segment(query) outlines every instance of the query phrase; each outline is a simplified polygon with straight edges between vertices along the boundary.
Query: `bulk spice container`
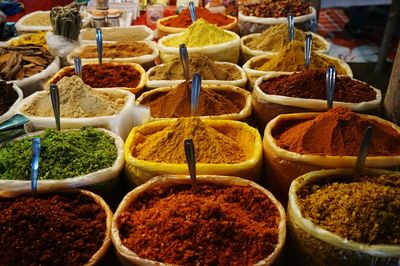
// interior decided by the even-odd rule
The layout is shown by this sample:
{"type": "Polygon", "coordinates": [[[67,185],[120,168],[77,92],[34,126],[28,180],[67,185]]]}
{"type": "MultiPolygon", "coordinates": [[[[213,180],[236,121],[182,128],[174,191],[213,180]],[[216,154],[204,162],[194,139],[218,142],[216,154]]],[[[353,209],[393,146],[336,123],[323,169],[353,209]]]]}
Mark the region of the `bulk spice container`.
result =
{"type": "MultiPolygon", "coordinates": [[[[184,9],[177,15],[167,17],[157,20],[157,32],[158,38],[171,34],[183,32],[187,28],[192,24],[192,22],[190,14],[189,9],[184,9]]],[[[222,29],[226,30],[237,31],[237,18],[219,13],[211,13],[208,9],[201,7],[196,7],[196,17],[199,19],[203,19],[209,23],[217,26],[222,29]]]]}
{"type": "Polygon", "coordinates": [[[192,264],[211,265],[225,265],[233,262],[239,265],[272,265],[277,259],[283,248],[286,233],[284,209],[271,193],[253,182],[236,177],[220,176],[197,176],[198,192],[192,192],[190,185],[190,179],[186,176],[163,176],[153,178],[148,182],[136,188],[125,196],[115,213],[112,226],[112,239],[120,261],[124,265],[188,265],[192,264]]]}
{"type": "MultiPolygon", "coordinates": [[[[232,85],[241,87],[245,87],[247,82],[247,78],[246,74],[241,67],[233,63],[212,61],[208,56],[197,53],[191,53],[188,61],[189,63],[189,75],[192,76],[196,73],[200,73],[202,78],[202,84],[207,85],[232,85]]],[[[171,86],[179,84],[185,80],[182,64],[179,57],[176,57],[167,63],[158,65],[153,67],[147,71],[147,80],[146,87],[150,89],[171,86]]]]}
{"type": "Polygon", "coordinates": [[[31,149],[33,137],[41,137],[40,169],[38,176],[38,191],[53,191],[59,189],[64,189],[80,187],[85,187],[96,190],[100,192],[106,192],[113,187],[119,174],[123,168],[124,163],[123,154],[123,142],[121,138],[109,131],[101,129],[87,128],[76,130],[59,131],[48,129],[43,132],[36,132],[16,139],[8,143],[4,146],[0,147],[0,189],[6,191],[31,191],[31,179],[30,172],[32,152],[31,149]]]}
{"type": "Polygon", "coordinates": [[[152,177],[164,174],[188,174],[188,169],[184,149],[184,140],[189,138],[193,139],[196,154],[197,166],[197,174],[204,174],[232,175],[254,180],[259,180],[262,161],[261,137],[256,129],[238,121],[191,118],[181,118],[177,120],[166,119],[152,122],[132,129],[125,143],[125,174],[132,184],[143,184],[152,177]]]}
{"type": "Polygon", "coordinates": [[[397,125],[375,116],[357,114],[344,107],[336,107],[324,113],[302,113],[279,115],[268,124],[265,130],[263,142],[265,165],[266,171],[268,171],[267,180],[269,187],[276,197],[284,201],[287,201],[287,194],[291,181],[301,175],[314,170],[337,168],[354,168],[364,132],[368,126],[372,126],[372,138],[365,163],[366,167],[386,169],[400,165],[400,129],[397,125]]]}
{"type": "Polygon", "coordinates": [[[400,201],[400,177],[399,172],[395,172],[372,169],[365,169],[359,178],[355,178],[352,170],[338,169],[311,172],[301,176],[292,182],[289,193],[288,218],[288,223],[294,248],[298,254],[297,263],[307,265],[398,265],[400,257],[400,219],[399,215],[400,201]]]}
{"type": "MultiPolygon", "coordinates": [[[[251,115],[251,94],[246,90],[233,86],[225,85],[202,85],[198,105],[198,110],[196,115],[205,118],[239,120],[243,121],[251,115]]],[[[150,107],[151,118],[155,119],[187,117],[191,117],[191,105],[190,101],[191,93],[191,85],[185,82],[176,86],[160,88],[143,93],[137,100],[137,104],[141,104],[150,107]]]]}
{"type": "Polygon", "coordinates": [[[18,33],[30,32],[43,31],[51,31],[52,29],[50,17],[50,11],[36,11],[28,14],[19,19],[15,26],[18,33]]]}
{"type": "Polygon", "coordinates": [[[71,191],[46,193],[24,193],[0,192],[0,252],[2,256],[2,265],[88,265],[97,265],[101,262],[110,246],[111,242],[110,236],[111,230],[112,212],[102,198],[91,192],[84,190],[75,190],[71,191]]]}
{"type": "MultiPolygon", "coordinates": [[[[154,33],[149,27],[142,25],[137,26],[119,27],[108,27],[102,28],[103,40],[104,43],[113,42],[118,42],[141,41],[152,41],[154,37],[154,33]]],[[[92,44],[96,43],[96,30],[92,28],[88,28],[86,29],[82,29],[79,36],[79,40],[82,45],[92,43],[92,44]]]]}
{"type": "MultiPolygon", "coordinates": [[[[321,69],[319,70],[307,70],[297,73],[289,74],[271,74],[263,76],[257,79],[254,86],[253,95],[253,108],[258,127],[264,129],[267,123],[280,114],[319,111],[327,110],[326,91],[326,71],[321,69]]],[[[381,91],[361,81],[345,76],[337,76],[336,81],[333,106],[344,106],[361,113],[378,114],[382,98],[381,91]]]]}

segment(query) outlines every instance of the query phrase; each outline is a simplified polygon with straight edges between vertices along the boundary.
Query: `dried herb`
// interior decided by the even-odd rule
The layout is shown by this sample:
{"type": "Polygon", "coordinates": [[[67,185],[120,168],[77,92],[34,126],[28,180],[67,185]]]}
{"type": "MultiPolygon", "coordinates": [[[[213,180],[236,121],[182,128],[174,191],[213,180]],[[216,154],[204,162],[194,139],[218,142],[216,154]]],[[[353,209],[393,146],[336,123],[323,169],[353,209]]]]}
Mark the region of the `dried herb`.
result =
{"type": "Polygon", "coordinates": [[[51,9],[50,16],[51,22],[53,29],[55,35],[61,35],[72,40],[76,41],[78,38],[82,24],[81,16],[79,12],[79,8],[75,3],[62,7],[55,7],[51,9]]]}

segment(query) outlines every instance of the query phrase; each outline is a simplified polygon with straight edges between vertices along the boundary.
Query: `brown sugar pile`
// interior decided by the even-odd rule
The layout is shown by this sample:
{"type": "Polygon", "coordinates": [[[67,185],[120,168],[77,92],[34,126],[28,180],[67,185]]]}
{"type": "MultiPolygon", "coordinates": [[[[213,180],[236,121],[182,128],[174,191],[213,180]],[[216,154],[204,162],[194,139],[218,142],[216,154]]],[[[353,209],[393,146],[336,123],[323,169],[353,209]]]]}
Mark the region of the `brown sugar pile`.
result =
{"type": "MultiPolygon", "coordinates": [[[[187,117],[191,115],[191,105],[190,101],[191,97],[191,85],[186,82],[183,82],[167,93],[160,93],[146,99],[140,103],[150,107],[152,117],[174,118],[183,117],[187,117]]],[[[201,91],[198,104],[198,109],[196,115],[201,116],[213,116],[227,114],[239,113],[244,107],[245,101],[245,97],[238,92],[232,91],[217,91],[210,89],[206,89],[202,88],[201,91]]]]}
{"type": "Polygon", "coordinates": [[[347,183],[341,182],[334,182],[330,184],[310,184],[304,188],[300,195],[299,203],[302,209],[303,216],[319,226],[329,231],[337,234],[347,239],[368,244],[383,244],[400,245],[400,175],[384,175],[382,176],[365,176],[358,180],[347,183]]]}
{"type": "Polygon", "coordinates": [[[176,265],[252,265],[265,258],[273,252],[278,241],[280,216],[277,209],[268,197],[255,188],[249,187],[230,186],[200,185],[197,193],[193,193],[189,185],[179,185],[168,189],[156,187],[139,196],[119,218],[118,222],[122,244],[143,258],[176,265]]]}
{"type": "Polygon", "coordinates": [[[229,164],[243,162],[246,158],[244,152],[241,147],[237,144],[237,140],[230,137],[207,125],[198,118],[180,118],[172,125],[150,135],[142,136],[146,139],[142,142],[132,147],[132,156],[142,160],[170,163],[186,163],[186,158],[184,148],[184,140],[188,139],[192,139],[195,147],[196,161],[199,163],[227,163],[229,164]]]}
{"type": "Polygon", "coordinates": [[[290,125],[282,126],[273,133],[277,145],[284,149],[301,154],[309,154],[341,156],[357,156],[364,132],[368,126],[372,126],[372,137],[370,146],[368,152],[368,156],[387,156],[400,155],[400,133],[391,127],[380,123],[375,120],[367,120],[361,117],[347,108],[343,107],[336,107],[324,113],[322,113],[313,119],[305,121],[298,121],[296,124],[291,121],[290,125]]]}

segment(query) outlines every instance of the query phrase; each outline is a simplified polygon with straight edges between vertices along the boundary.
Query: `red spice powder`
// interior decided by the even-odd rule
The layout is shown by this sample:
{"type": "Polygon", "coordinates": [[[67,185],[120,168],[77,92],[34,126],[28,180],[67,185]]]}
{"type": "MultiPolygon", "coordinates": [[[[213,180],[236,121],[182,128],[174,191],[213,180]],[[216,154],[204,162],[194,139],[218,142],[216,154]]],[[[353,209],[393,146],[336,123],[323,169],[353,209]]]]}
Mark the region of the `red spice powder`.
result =
{"type": "MultiPolygon", "coordinates": [[[[82,78],[85,84],[89,85],[93,88],[101,88],[124,87],[133,88],[137,87],[140,81],[141,76],[140,72],[133,67],[129,65],[116,65],[107,63],[103,63],[100,67],[98,64],[91,64],[83,65],[82,72],[82,78]]],[[[71,68],[66,71],[63,76],[55,78],[53,83],[57,83],[62,77],[67,76],[71,76],[75,75],[74,69],[71,68]]]]}
{"type": "MultiPolygon", "coordinates": [[[[266,80],[260,83],[259,87],[264,92],[271,95],[279,95],[293,97],[312,99],[326,99],[326,74],[324,70],[308,70],[290,75],[284,75],[266,80]]],[[[368,84],[354,80],[346,76],[338,76],[336,79],[334,99],[336,101],[356,103],[370,101],[376,99],[376,92],[368,84]]]]}
{"type": "Polygon", "coordinates": [[[0,265],[17,265],[21,266],[28,265],[85,265],[95,253],[102,246],[106,231],[106,215],[104,211],[91,197],[78,193],[56,195],[42,194],[31,196],[23,196],[11,199],[0,198],[0,252],[1,256],[0,265]]]}
{"type": "Polygon", "coordinates": [[[278,226],[280,221],[278,210],[268,197],[256,189],[251,187],[204,185],[203,183],[196,194],[192,192],[190,185],[179,185],[169,188],[156,187],[139,196],[131,205],[128,210],[122,213],[118,222],[122,243],[141,257],[155,261],[183,265],[251,265],[266,257],[273,252],[278,240],[278,226]]]}
{"type": "Polygon", "coordinates": [[[336,107],[324,113],[322,113],[313,119],[305,121],[287,121],[280,125],[273,130],[272,134],[276,141],[277,145],[290,151],[302,154],[309,154],[341,156],[357,156],[359,151],[364,132],[369,125],[373,127],[371,143],[368,152],[368,156],[387,156],[400,155],[400,133],[393,128],[382,124],[374,120],[368,120],[361,117],[347,108],[343,107],[336,107]]]}
{"type": "MultiPolygon", "coordinates": [[[[218,26],[222,26],[227,25],[233,22],[233,19],[226,16],[220,13],[213,13],[209,11],[206,8],[198,7],[196,9],[196,15],[198,19],[201,18],[207,21],[208,23],[213,24],[218,26]]],[[[163,22],[162,24],[169,27],[185,28],[189,27],[192,23],[191,17],[190,14],[189,9],[184,9],[177,17],[169,19],[163,22]]]]}

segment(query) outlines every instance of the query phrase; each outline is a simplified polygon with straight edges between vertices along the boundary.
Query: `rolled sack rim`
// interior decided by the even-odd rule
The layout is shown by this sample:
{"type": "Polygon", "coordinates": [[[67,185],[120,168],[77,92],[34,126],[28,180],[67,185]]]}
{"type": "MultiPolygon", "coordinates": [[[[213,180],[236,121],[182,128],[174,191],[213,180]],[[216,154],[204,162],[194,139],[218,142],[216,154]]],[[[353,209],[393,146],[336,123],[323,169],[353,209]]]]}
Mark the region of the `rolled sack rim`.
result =
{"type": "MultiPolygon", "coordinates": [[[[135,188],[126,194],[115,211],[112,222],[111,235],[114,246],[121,256],[134,261],[138,263],[142,262],[148,265],[158,265],[162,266],[171,265],[166,263],[153,261],[148,259],[142,258],[122,244],[122,243],[119,233],[118,221],[121,214],[144,192],[160,184],[171,186],[182,184],[190,184],[190,177],[187,175],[160,175],[154,177],[147,182],[135,188]]],[[[256,263],[255,265],[270,265],[274,263],[283,249],[286,236],[286,214],[283,207],[270,191],[262,187],[255,182],[238,177],[221,175],[196,175],[197,182],[201,184],[248,186],[250,186],[257,189],[269,198],[278,211],[280,218],[278,236],[278,242],[273,252],[267,257],[256,263]]]]}
{"type": "MultiPolygon", "coordinates": [[[[245,85],[247,81],[247,77],[246,73],[239,65],[229,62],[212,61],[217,65],[224,65],[222,64],[233,66],[241,73],[241,77],[240,79],[232,80],[202,80],[202,84],[207,85],[231,85],[238,86],[240,85],[236,85],[236,83],[245,85]]],[[[186,80],[160,80],[150,79],[150,77],[151,73],[155,71],[156,68],[162,67],[166,64],[164,63],[150,68],[146,73],[147,78],[146,81],[146,87],[153,88],[160,88],[160,86],[156,86],[156,83],[166,83],[164,84],[170,83],[170,86],[176,85],[185,81],[186,80]]],[[[164,87],[166,86],[161,86],[164,87]]]]}
{"type": "MultiPolygon", "coordinates": [[[[295,72],[283,71],[269,71],[259,70],[252,68],[252,65],[256,62],[263,60],[269,60],[273,58],[276,54],[266,54],[264,53],[263,55],[259,55],[251,58],[243,65],[243,68],[248,75],[256,76],[260,76],[277,73],[287,74],[291,74],[295,72]]],[[[347,76],[353,78],[353,74],[351,69],[349,65],[344,61],[338,58],[317,52],[320,56],[335,62],[345,71],[347,76]]]]}
{"type": "MultiPolygon", "coordinates": [[[[324,156],[320,155],[302,154],[284,149],[278,146],[271,132],[280,121],[285,120],[300,120],[298,119],[307,120],[317,117],[320,113],[316,112],[309,112],[305,113],[301,113],[283,114],[279,115],[269,122],[266,127],[264,132],[263,145],[267,152],[267,155],[271,151],[276,154],[279,154],[279,157],[289,161],[306,163],[322,167],[331,167],[335,165],[338,167],[354,167],[358,156],[336,156],[328,155],[324,156]]],[[[400,155],[395,155],[393,156],[367,156],[365,163],[366,167],[392,167],[400,164],[400,155]]],[[[365,119],[378,121],[380,123],[391,127],[400,134],[400,127],[395,124],[381,118],[375,116],[363,114],[356,114],[365,119]]]]}
{"type": "MultiPolygon", "coordinates": [[[[286,106],[292,106],[302,108],[312,109],[319,110],[327,110],[327,101],[319,99],[311,99],[278,95],[268,94],[261,90],[259,86],[262,81],[281,76],[288,75],[292,75],[287,73],[272,73],[260,77],[255,81],[253,93],[257,96],[264,101],[286,106]]],[[[345,102],[337,101],[333,101],[333,107],[340,106],[348,107],[352,110],[357,111],[362,111],[369,110],[374,108],[378,108],[382,100],[382,94],[380,90],[360,80],[354,78],[350,78],[353,80],[367,85],[373,89],[376,93],[376,97],[374,100],[357,103],[345,102]],[[367,103],[370,106],[366,106],[367,103]]],[[[337,76],[340,77],[346,77],[348,76],[342,75],[337,76]]]]}
{"type": "MultiPolygon", "coordinates": [[[[252,96],[250,92],[246,90],[236,86],[232,85],[209,85],[203,84],[202,88],[208,89],[216,91],[233,91],[238,93],[242,95],[245,100],[243,107],[238,113],[228,113],[219,115],[199,116],[197,117],[204,119],[204,118],[221,119],[227,119],[227,116],[234,116],[240,119],[245,119],[244,115],[248,113],[251,114],[252,108],[252,96]]],[[[146,98],[151,95],[158,92],[165,92],[173,90],[177,85],[173,85],[171,86],[158,88],[145,92],[136,100],[136,104],[142,104],[141,102],[146,98]]],[[[177,120],[177,118],[154,117],[150,116],[150,120],[169,119],[177,120]]],[[[232,120],[236,120],[233,117],[232,120]]]]}
{"type": "MultiPolygon", "coordinates": [[[[196,168],[198,173],[209,172],[212,170],[217,170],[217,172],[224,172],[241,171],[251,166],[256,166],[262,158],[262,142],[261,137],[256,128],[253,128],[242,122],[232,120],[212,119],[202,119],[207,125],[213,127],[219,125],[224,125],[231,124],[238,128],[244,128],[254,136],[254,147],[253,152],[249,158],[238,163],[234,163],[230,164],[226,163],[197,163],[196,168]]],[[[187,163],[177,163],[157,162],[139,159],[133,156],[131,152],[132,144],[138,131],[145,127],[152,127],[165,125],[165,127],[172,125],[176,120],[172,119],[162,119],[160,120],[156,120],[144,125],[133,128],[126,139],[124,146],[125,160],[127,164],[132,164],[136,167],[139,167],[145,171],[154,172],[154,169],[162,169],[163,172],[168,172],[171,168],[174,175],[179,171],[179,174],[188,174],[187,163]]]]}
{"type": "MultiPolygon", "coordinates": [[[[171,16],[170,16],[158,19],[156,23],[157,30],[160,30],[166,32],[172,32],[176,33],[181,32],[187,29],[189,27],[183,28],[185,27],[176,27],[166,26],[164,23],[164,22],[174,18],[178,17],[178,15],[173,15],[171,16]]],[[[225,25],[217,26],[217,27],[225,30],[229,30],[233,28],[237,25],[238,21],[239,20],[235,17],[228,15],[225,16],[229,18],[233,21],[225,25]]]]}
{"type": "MultiPolygon", "coordinates": [[[[247,40],[253,38],[257,37],[261,35],[261,33],[254,33],[252,34],[246,35],[241,37],[241,45],[240,43],[242,53],[253,56],[264,55],[268,55],[273,56],[279,53],[279,52],[268,51],[251,49],[251,48],[246,45],[247,40]]],[[[328,53],[331,47],[331,44],[327,41],[321,35],[311,32],[307,32],[305,33],[309,33],[312,35],[313,39],[317,39],[324,45],[324,49],[317,50],[313,50],[316,52],[321,53],[328,53]]]]}
{"type": "MultiPolygon", "coordinates": [[[[331,170],[323,170],[313,171],[300,176],[292,181],[289,191],[289,201],[288,210],[294,217],[294,223],[300,227],[304,231],[311,236],[341,249],[346,249],[359,252],[362,252],[372,256],[385,257],[400,257],[400,245],[393,245],[377,244],[371,245],[347,239],[335,233],[329,231],[315,224],[303,216],[300,206],[296,203],[298,202],[297,191],[312,181],[317,180],[323,177],[342,175],[354,175],[354,169],[333,169],[331,170]]],[[[371,175],[394,174],[400,175],[400,172],[368,168],[365,168],[363,174],[371,175]]]]}
{"type": "MultiPolygon", "coordinates": [[[[229,47],[235,47],[235,46],[239,47],[240,45],[240,36],[237,34],[233,32],[228,30],[224,30],[224,32],[233,36],[234,36],[234,39],[223,43],[212,45],[203,46],[195,47],[187,47],[188,54],[196,52],[202,53],[207,52],[211,52],[215,53],[216,51],[214,50],[224,50],[229,47]]],[[[164,45],[164,41],[184,34],[186,32],[181,32],[179,33],[172,34],[162,37],[158,42],[158,47],[160,52],[164,52],[168,53],[179,54],[179,47],[173,47],[164,45]]]]}
{"type": "MultiPolygon", "coordinates": [[[[125,65],[130,66],[136,70],[140,73],[140,79],[138,85],[135,87],[107,87],[97,88],[91,87],[94,89],[119,89],[133,91],[140,91],[145,85],[147,81],[147,77],[146,72],[143,67],[139,64],[138,63],[120,62],[107,62],[107,64],[110,64],[116,66],[121,65],[125,65]]],[[[46,91],[57,77],[63,77],[68,70],[74,69],[74,66],[66,66],[62,68],[56,73],[46,82],[45,87],[46,91]]],[[[86,65],[98,65],[98,62],[86,62],[82,64],[82,67],[86,65]]]]}
{"type": "MultiPolygon", "coordinates": [[[[240,10],[238,14],[239,21],[256,23],[260,24],[271,25],[287,23],[287,17],[281,17],[277,18],[273,17],[266,17],[248,16],[244,15],[240,10]]],[[[313,19],[316,18],[316,11],[314,7],[310,6],[309,9],[311,9],[311,12],[307,14],[299,16],[295,16],[293,17],[294,21],[294,23],[300,23],[308,21],[313,19]]]]}
{"type": "MultiPolygon", "coordinates": [[[[102,181],[99,183],[112,179],[110,176],[115,175],[122,171],[124,164],[124,151],[123,153],[124,143],[121,137],[113,132],[102,128],[95,128],[98,130],[102,131],[113,138],[117,151],[117,156],[114,162],[111,166],[83,175],[62,179],[44,179],[46,180],[38,179],[37,182],[37,192],[50,193],[54,191],[64,190],[74,188],[78,188],[82,186],[90,186],[98,183],[98,175],[102,175],[102,181]],[[103,176],[110,171],[113,173],[108,173],[108,179],[103,176]],[[85,183],[78,182],[83,179],[85,183]]],[[[31,191],[31,180],[0,179],[0,186],[2,189],[0,191],[19,192],[23,193],[31,191]],[[12,185],[6,184],[12,182],[12,185]]],[[[15,138],[12,141],[42,134],[45,131],[37,131],[26,135],[15,138]]],[[[67,129],[62,131],[76,131],[80,129],[67,129]]]]}

